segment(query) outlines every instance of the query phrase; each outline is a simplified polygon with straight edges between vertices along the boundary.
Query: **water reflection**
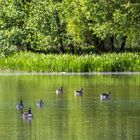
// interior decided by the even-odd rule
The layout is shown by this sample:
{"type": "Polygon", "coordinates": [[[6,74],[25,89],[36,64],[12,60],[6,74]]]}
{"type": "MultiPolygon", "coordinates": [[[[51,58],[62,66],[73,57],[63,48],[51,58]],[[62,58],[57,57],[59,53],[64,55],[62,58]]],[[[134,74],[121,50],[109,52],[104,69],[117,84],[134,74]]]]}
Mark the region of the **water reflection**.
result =
{"type": "Polygon", "coordinates": [[[30,140],[47,140],[45,139],[52,140],[87,140],[93,139],[100,140],[100,139],[109,140],[115,139],[118,140],[131,139],[140,140],[140,129],[139,131],[140,115],[139,109],[140,107],[140,93],[139,95],[140,87],[139,85],[140,81],[140,75],[126,75],[128,74],[123,75],[111,74],[106,75],[101,75],[34,75],[16,75],[0,76],[0,136],[2,140],[25,140],[23,139],[30,140]],[[26,111],[30,105],[32,108],[33,116],[32,120],[24,120],[22,117],[22,112],[21,112],[15,108],[20,99],[22,99],[24,103],[24,111],[26,111]],[[100,94],[105,91],[111,91],[111,100],[105,101],[100,101],[100,94]],[[79,88],[83,86],[84,92],[83,96],[77,97],[74,96],[74,90],[79,88]],[[64,92],[62,96],[56,96],[56,88],[61,86],[62,84],[64,88],[64,92]],[[38,108],[37,103],[40,98],[43,101],[44,105],[42,108],[38,108]]]}
{"type": "Polygon", "coordinates": [[[43,99],[39,99],[37,103],[38,108],[40,108],[40,109],[44,107],[45,104],[44,103],[42,100],[43,99]]]}

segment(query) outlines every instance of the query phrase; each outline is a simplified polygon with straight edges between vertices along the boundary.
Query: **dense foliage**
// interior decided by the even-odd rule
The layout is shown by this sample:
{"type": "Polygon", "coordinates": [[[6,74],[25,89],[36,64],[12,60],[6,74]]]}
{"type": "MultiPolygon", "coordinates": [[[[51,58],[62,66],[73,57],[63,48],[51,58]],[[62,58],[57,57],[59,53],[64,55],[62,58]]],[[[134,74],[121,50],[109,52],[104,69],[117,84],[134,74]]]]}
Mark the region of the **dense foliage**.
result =
{"type": "Polygon", "coordinates": [[[127,71],[140,71],[140,54],[138,53],[115,53],[99,55],[94,55],[96,54],[90,55],[82,55],[80,56],[67,54],[61,55],[54,54],[56,55],[49,54],[51,55],[40,54],[25,52],[21,52],[2,59],[0,59],[0,69],[2,70],[6,70],[23,71],[27,71],[34,72],[32,71],[41,72],[108,72],[112,71],[115,72],[122,71],[120,72],[127,71]]]}
{"type": "Polygon", "coordinates": [[[137,0],[87,0],[6,0],[0,0],[0,51],[2,55],[7,55],[16,50],[28,50],[36,52],[43,52],[45,53],[50,52],[63,53],[69,48],[71,53],[74,53],[82,47],[87,47],[94,46],[98,52],[109,52],[118,49],[122,51],[126,47],[139,47],[140,39],[140,2],[137,0]]]}

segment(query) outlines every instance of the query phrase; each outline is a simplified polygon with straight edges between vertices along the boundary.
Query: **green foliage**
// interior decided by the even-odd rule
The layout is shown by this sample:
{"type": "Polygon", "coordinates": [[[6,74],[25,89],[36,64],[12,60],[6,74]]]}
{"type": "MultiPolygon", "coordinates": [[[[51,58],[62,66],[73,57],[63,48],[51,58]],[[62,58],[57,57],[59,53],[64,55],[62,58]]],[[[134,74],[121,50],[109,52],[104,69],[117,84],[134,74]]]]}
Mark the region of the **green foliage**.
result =
{"type": "Polygon", "coordinates": [[[18,0],[0,0],[0,43],[3,48],[9,48],[9,52],[14,45],[14,49],[11,50],[16,50],[15,47],[18,49],[42,52],[46,52],[46,53],[55,48],[60,53],[64,53],[66,48],[71,46],[75,49],[79,47],[85,47],[94,46],[100,51],[112,51],[116,47],[121,48],[126,45],[130,47],[134,47],[139,46],[140,38],[139,39],[140,33],[140,1],[120,0],[114,0],[110,1],[106,0],[57,0],[18,0]]]}
{"type": "Polygon", "coordinates": [[[87,9],[87,13],[86,13],[89,20],[93,22],[90,24],[89,25],[91,30],[96,34],[102,39],[109,38],[107,37],[113,36],[118,37],[127,36],[129,40],[133,35],[133,37],[139,34],[139,33],[138,29],[137,31],[135,30],[139,28],[140,24],[139,16],[140,18],[140,10],[139,12],[140,3],[137,2],[133,3],[129,2],[131,1],[120,1],[116,0],[108,2],[107,0],[102,0],[104,1],[99,1],[95,3],[92,3],[90,0],[88,4],[90,7],[88,5],[87,9]]]}
{"type": "Polygon", "coordinates": [[[9,36],[6,31],[2,31],[4,32],[0,32],[0,58],[10,55],[15,52],[16,48],[16,46],[15,45],[11,45],[8,39],[9,39],[9,36]],[[4,34],[2,33],[5,32],[4,34]]]}
{"type": "Polygon", "coordinates": [[[38,49],[46,49],[56,46],[54,47],[60,48],[61,45],[67,44],[69,37],[66,32],[66,27],[65,29],[66,24],[65,19],[65,15],[63,11],[63,8],[61,3],[57,3],[50,1],[41,1],[37,0],[39,1],[32,1],[31,9],[31,13],[30,14],[34,16],[30,16],[30,17],[27,24],[28,28],[32,29],[35,33],[32,37],[32,40],[37,48],[38,49]]]}
{"type": "Polygon", "coordinates": [[[64,55],[55,55],[49,54],[51,55],[37,54],[33,53],[21,52],[22,53],[17,53],[8,57],[0,59],[0,68],[5,70],[6,69],[18,71],[27,71],[46,72],[109,72],[114,71],[112,72],[122,71],[120,72],[127,71],[140,71],[140,54],[138,53],[123,53],[115,54],[117,53],[111,54],[95,55],[89,55],[79,56],[66,54],[64,55]]]}

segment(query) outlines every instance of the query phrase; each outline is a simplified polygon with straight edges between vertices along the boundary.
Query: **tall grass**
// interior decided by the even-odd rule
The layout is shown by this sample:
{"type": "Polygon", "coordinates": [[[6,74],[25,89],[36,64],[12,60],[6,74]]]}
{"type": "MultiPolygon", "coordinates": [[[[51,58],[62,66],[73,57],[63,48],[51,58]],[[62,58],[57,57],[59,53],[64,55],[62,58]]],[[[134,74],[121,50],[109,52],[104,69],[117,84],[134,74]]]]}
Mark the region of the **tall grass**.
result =
{"type": "Polygon", "coordinates": [[[28,52],[20,52],[6,58],[1,58],[0,61],[0,69],[5,70],[10,69],[8,70],[23,71],[50,72],[95,72],[93,71],[100,72],[113,72],[122,71],[120,72],[127,71],[140,71],[140,53],[118,53],[120,54],[114,53],[110,54],[94,55],[96,54],[90,55],[84,55],[79,56],[67,54],[63,55],[49,54],[50,55],[39,54],[28,52]]]}

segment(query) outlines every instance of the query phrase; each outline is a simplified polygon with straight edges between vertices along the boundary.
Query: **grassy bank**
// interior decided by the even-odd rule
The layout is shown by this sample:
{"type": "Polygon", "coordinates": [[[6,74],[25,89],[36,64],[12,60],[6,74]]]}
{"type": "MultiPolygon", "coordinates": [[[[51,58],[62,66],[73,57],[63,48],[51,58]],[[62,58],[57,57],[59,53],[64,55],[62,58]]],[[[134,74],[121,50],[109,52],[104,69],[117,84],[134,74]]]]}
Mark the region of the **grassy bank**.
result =
{"type": "Polygon", "coordinates": [[[94,55],[96,54],[91,55],[87,55],[83,56],[84,55],[79,56],[66,54],[67,55],[49,55],[39,54],[27,52],[20,52],[6,58],[1,58],[0,61],[0,68],[1,70],[5,70],[26,71],[46,72],[95,72],[93,71],[100,72],[113,72],[122,71],[120,72],[127,71],[140,71],[140,53],[121,53],[117,54],[117,53],[110,54],[94,55]]]}

